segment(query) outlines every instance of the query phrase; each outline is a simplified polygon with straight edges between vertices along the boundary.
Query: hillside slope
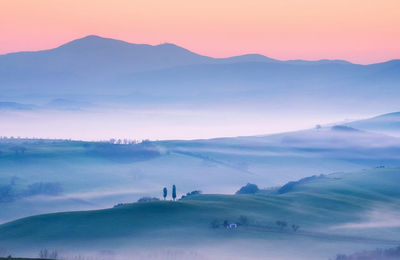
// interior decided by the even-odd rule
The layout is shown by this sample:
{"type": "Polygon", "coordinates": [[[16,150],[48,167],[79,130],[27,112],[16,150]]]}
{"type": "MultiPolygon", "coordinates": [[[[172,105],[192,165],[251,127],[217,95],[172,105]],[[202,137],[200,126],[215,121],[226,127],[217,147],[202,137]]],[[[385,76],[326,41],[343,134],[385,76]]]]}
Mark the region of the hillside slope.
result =
{"type": "Polygon", "coordinates": [[[393,112],[368,119],[351,122],[346,124],[350,126],[368,131],[376,132],[395,136],[400,137],[400,112],[393,112]]]}
{"type": "Polygon", "coordinates": [[[179,195],[195,190],[201,190],[206,193],[232,194],[247,182],[256,183],[261,187],[280,186],[289,181],[313,175],[353,171],[381,166],[396,167],[400,165],[400,139],[393,137],[340,126],[335,126],[273,135],[184,141],[175,140],[167,141],[144,142],[140,144],[113,144],[105,142],[91,142],[59,140],[0,139],[0,205],[3,209],[0,213],[0,223],[28,216],[52,212],[106,208],[116,204],[135,201],[144,196],[160,197],[163,187],[177,185],[179,195]]]}
{"type": "MultiPolygon", "coordinates": [[[[257,244],[268,241],[275,243],[277,238],[296,241],[302,238],[304,243],[323,243],[333,239],[338,243],[344,242],[350,245],[392,245],[397,243],[397,229],[388,229],[387,225],[368,227],[357,229],[345,226],[349,223],[362,223],[377,220],[367,218],[371,212],[387,212],[390,208],[390,214],[400,214],[398,205],[400,197],[400,168],[382,169],[342,174],[332,174],[300,184],[294,189],[283,194],[265,191],[255,195],[193,195],[177,202],[167,201],[135,203],[104,210],[58,213],[30,217],[11,222],[0,226],[0,243],[16,250],[23,244],[24,250],[43,247],[73,248],[78,252],[83,246],[93,250],[123,250],[128,245],[136,247],[157,248],[162,245],[167,246],[178,245],[184,247],[218,241],[221,245],[229,241],[237,241],[245,238],[257,244]],[[229,222],[243,224],[236,230],[228,232],[222,225],[225,220],[229,222]],[[289,224],[288,228],[281,228],[275,224],[278,219],[289,224]],[[300,226],[300,231],[291,230],[292,224],[300,226]],[[242,221],[245,215],[246,222],[242,221]]],[[[330,253],[337,248],[333,244],[330,253]]]]}

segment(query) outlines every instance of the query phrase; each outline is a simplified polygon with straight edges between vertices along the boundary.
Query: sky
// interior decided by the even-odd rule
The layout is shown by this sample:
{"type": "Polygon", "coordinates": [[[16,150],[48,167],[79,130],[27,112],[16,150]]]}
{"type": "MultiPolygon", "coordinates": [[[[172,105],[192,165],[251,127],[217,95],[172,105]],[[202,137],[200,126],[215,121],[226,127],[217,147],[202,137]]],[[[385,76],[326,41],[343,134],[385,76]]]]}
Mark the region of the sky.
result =
{"type": "Polygon", "coordinates": [[[321,59],[344,59],[355,63],[366,64],[400,58],[400,0],[260,0],[206,0],[198,1],[176,0],[112,0],[0,0],[0,54],[12,52],[53,48],[66,42],[89,35],[96,35],[123,40],[134,43],[158,44],[167,42],[176,44],[201,54],[216,57],[224,57],[249,53],[258,53],[281,60],[296,59],[316,60],[321,59]]]}

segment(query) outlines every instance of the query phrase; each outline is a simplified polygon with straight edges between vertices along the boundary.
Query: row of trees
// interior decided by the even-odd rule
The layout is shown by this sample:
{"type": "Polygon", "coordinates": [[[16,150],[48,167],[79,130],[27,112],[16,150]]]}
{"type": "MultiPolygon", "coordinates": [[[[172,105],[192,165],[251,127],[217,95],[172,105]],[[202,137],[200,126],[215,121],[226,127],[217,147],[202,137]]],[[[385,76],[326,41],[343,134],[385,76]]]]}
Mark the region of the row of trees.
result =
{"type": "Polygon", "coordinates": [[[43,249],[41,249],[39,253],[39,257],[42,259],[58,259],[58,254],[57,250],[53,250],[51,251],[45,248],[43,249]]]}
{"type": "MultiPolygon", "coordinates": [[[[276,225],[282,229],[282,230],[286,228],[288,225],[289,224],[285,221],[282,221],[278,220],[277,222],[276,220],[276,225]]],[[[292,230],[296,232],[299,228],[299,226],[295,224],[292,224],[291,226],[292,230]]]]}
{"type": "MultiPolygon", "coordinates": [[[[175,202],[176,198],[176,187],[174,184],[172,187],[172,198],[175,202]]],[[[168,194],[168,191],[166,187],[164,187],[163,190],[163,197],[165,201],[168,194]]]]}
{"type": "Polygon", "coordinates": [[[226,219],[222,221],[215,219],[209,224],[212,226],[210,227],[215,229],[223,227],[226,228],[228,227],[230,223],[232,223],[241,226],[246,226],[249,224],[249,220],[247,216],[242,215],[235,221],[230,221],[226,219]]]}
{"type": "Polygon", "coordinates": [[[110,138],[108,142],[112,144],[136,144],[141,143],[137,140],[125,139],[120,139],[110,138]]]}

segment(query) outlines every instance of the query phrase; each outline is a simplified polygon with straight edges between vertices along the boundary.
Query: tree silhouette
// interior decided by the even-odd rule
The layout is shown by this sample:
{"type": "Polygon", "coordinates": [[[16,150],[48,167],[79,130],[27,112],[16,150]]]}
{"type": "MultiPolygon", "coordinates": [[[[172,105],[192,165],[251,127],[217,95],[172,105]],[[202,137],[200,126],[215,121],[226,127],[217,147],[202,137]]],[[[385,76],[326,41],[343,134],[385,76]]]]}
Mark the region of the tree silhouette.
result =
{"type": "Polygon", "coordinates": [[[173,185],[172,190],[172,197],[175,202],[176,196],[176,187],[177,186],[173,185]]]}
{"type": "Polygon", "coordinates": [[[165,186],[163,189],[163,195],[164,201],[166,199],[167,195],[167,189],[165,186]]]}
{"type": "Polygon", "coordinates": [[[227,228],[229,224],[228,221],[229,220],[224,220],[223,225],[226,229],[227,228]]]}
{"type": "Polygon", "coordinates": [[[299,226],[294,224],[291,226],[294,232],[296,232],[299,228],[299,226]]]}
{"type": "Polygon", "coordinates": [[[278,221],[280,220],[276,221],[276,223],[282,230],[287,227],[287,222],[283,221],[278,221]]]}

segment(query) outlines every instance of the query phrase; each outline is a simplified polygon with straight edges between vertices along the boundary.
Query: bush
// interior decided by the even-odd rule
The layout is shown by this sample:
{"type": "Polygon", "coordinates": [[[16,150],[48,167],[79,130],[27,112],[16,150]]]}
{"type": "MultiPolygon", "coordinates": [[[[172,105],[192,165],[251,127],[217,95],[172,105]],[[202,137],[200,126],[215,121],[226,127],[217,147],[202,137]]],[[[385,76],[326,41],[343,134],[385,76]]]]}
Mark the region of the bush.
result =
{"type": "Polygon", "coordinates": [[[115,208],[120,207],[126,205],[125,203],[119,203],[113,206],[113,208],[115,208]]]}
{"type": "Polygon", "coordinates": [[[186,196],[194,195],[198,195],[202,193],[202,191],[198,190],[194,190],[196,191],[193,191],[189,193],[186,194],[186,196]]]}
{"type": "Polygon", "coordinates": [[[182,195],[180,199],[182,199],[188,196],[197,195],[203,194],[202,193],[202,191],[198,190],[194,190],[194,191],[186,193],[186,195],[182,195]]]}
{"type": "Polygon", "coordinates": [[[287,226],[287,222],[278,220],[277,222],[276,220],[276,225],[282,229],[286,228],[287,226]]]}
{"type": "Polygon", "coordinates": [[[149,202],[154,201],[158,201],[161,200],[155,197],[143,197],[139,199],[138,202],[149,202]]]}
{"type": "Polygon", "coordinates": [[[259,189],[257,185],[248,183],[247,185],[240,188],[241,189],[237,191],[236,194],[253,194],[259,192],[259,189]]]}
{"type": "Polygon", "coordinates": [[[296,232],[299,228],[299,226],[294,224],[291,226],[293,231],[296,232]]]}
{"type": "Polygon", "coordinates": [[[226,229],[227,228],[229,224],[228,220],[224,220],[223,225],[226,229]]]}

